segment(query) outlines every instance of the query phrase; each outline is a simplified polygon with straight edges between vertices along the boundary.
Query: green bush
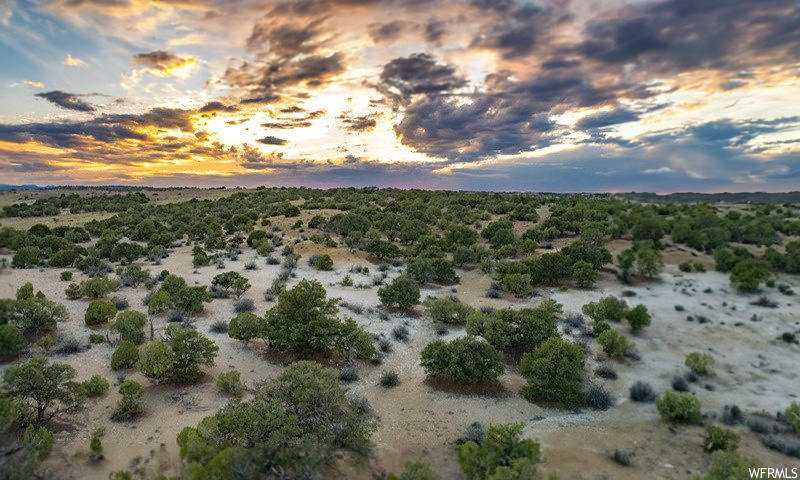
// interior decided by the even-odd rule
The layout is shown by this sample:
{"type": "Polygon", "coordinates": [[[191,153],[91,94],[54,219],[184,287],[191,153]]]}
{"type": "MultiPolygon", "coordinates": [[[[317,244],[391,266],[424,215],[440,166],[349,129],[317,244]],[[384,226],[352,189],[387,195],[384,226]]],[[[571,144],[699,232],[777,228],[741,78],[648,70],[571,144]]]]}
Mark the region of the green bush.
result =
{"type": "Polygon", "coordinates": [[[382,304],[391,307],[395,307],[406,310],[411,308],[419,303],[420,297],[419,285],[409,277],[403,275],[394,279],[390,284],[383,287],[378,290],[378,296],[382,304]]]}
{"type": "Polygon", "coordinates": [[[583,348],[557,336],[548,339],[539,347],[524,355],[518,369],[519,373],[527,380],[528,385],[523,391],[524,396],[530,401],[538,401],[574,404],[580,401],[582,375],[585,359],[585,353],[583,348]]]}
{"type": "Polygon", "coordinates": [[[82,298],[83,294],[80,287],[77,283],[70,283],[65,290],[65,294],[68,299],[72,300],[76,300],[82,298]]]}
{"type": "Polygon", "coordinates": [[[73,273],[69,271],[64,271],[60,273],[60,279],[63,281],[71,281],[73,277],[73,273]]]}
{"type": "Polygon", "coordinates": [[[683,262],[678,265],[680,271],[685,272],[691,272],[692,270],[692,264],[689,262],[683,262]]]}
{"type": "Polygon", "coordinates": [[[132,380],[126,380],[120,386],[119,391],[121,398],[111,416],[112,420],[119,421],[128,420],[141,415],[144,411],[143,399],[144,395],[144,389],[139,383],[132,380]]]}
{"type": "Polygon", "coordinates": [[[592,332],[592,336],[599,337],[603,333],[607,331],[612,329],[611,325],[605,321],[600,320],[595,322],[593,326],[592,332]]]}
{"type": "MultiPolygon", "coordinates": [[[[250,284],[248,280],[237,272],[230,271],[215,276],[212,280],[212,286],[217,286],[224,289],[225,292],[231,292],[237,299],[250,288],[250,284]]],[[[179,289],[180,291],[185,289],[179,289]]]]}
{"type": "Polygon", "coordinates": [[[605,353],[612,357],[622,357],[631,352],[635,347],[635,343],[623,334],[613,329],[609,329],[598,335],[598,342],[602,347],[605,353]]]}
{"type": "Polygon", "coordinates": [[[145,339],[145,333],[144,328],[147,322],[147,316],[139,311],[129,310],[120,313],[110,327],[114,331],[118,332],[121,340],[125,340],[137,345],[143,343],[145,339]]]}
{"type": "Polygon", "coordinates": [[[715,364],[714,358],[709,354],[697,352],[693,352],[686,355],[684,364],[694,373],[700,375],[708,375],[713,371],[715,364]]]}
{"type": "Polygon", "coordinates": [[[500,276],[500,286],[502,290],[513,294],[518,297],[522,297],[531,292],[532,286],[530,276],[526,274],[516,273],[510,273],[500,276]]]}
{"type": "Polygon", "coordinates": [[[264,320],[256,315],[249,312],[245,312],[237,315],[228,323],[228,333],[229,337],[245,342],[245,344],[252,340],[261,336],[264,329],[264,320]]]}
{"type": "Polygon", "coordinates": [[[85,313],[85,324],[88,326],[95,326],[107,323],[110,320],[117,314],[117,309],[111,302],[103,300],[94,300],[89,305],[85,313]]]}
{"type": "Polygon", "coordinates": [[[140,348],[140,356],[137,367],[147,378],[155,382],[170,381],[181,383],[195,383],[201,379],[204,373],[199,369],[199,365],[213,366],[218,349],[215,343],[194,329],[181,329],[173,326],[167,329],[165,340],[151,341],[140,348]]]}
{"type": "Polygon", "coordinates": [[[81,383],[81,389],[84,395],[88,397],[96,397],[103,396],[109,391],[109,382],[99,375],[94,375],[89,379],[81,383]]]}
{"type": "Polygon", "coordinates": [[[4,396],[0,396],[0,435],[15,431],[30,423],[33,419],[33,412],[29,405],[23,399],[16,397],[4,396]]]}
{"type": "Polygon", "coordinates": [[[651,324],[651,317],[645,305],[640,304],[626,312],[626,317],[633,331],[636,332],[651,324]]]}
{"type": "Polygon", "coordinates": [[[353,319],[349,319],[340,323],[334,342],[334,348],[339,354],[342,361],[346,364],[350,364],[356,359],[366,360],[372,358],[376,352],[373,336],[368,332],[357,324],[353,319]]]}
{"type": "Polygon", "coordinates": [[[244,386],[241,380],[239,371],[232,370],[231,371],[220,373],[217,379],[216,384],[220,391],[226,393],[236,396],[241,396],[244,392],[244,386]]]}
{"type": "Polygon", "coordinates": [[[732,269],[730,275],[730,282],[731,286],[743,292],[754,292],[758,291],[759,285],[770,277],[768,266],[765,262],[753,259],[745,259],[737,263],[732,269]]]}
{"type": "Polygon", "coordinates": [[[579,261],[572,265],[572,279],[579,288],[591,288],[595,283],[597,281],[598,275],[597,271],[592,264],[584,261],[579,261]]]}
{"type": "Polygon", "coordinates": [[[81,282],[79,287],[82,296],[83,296],[95,299],[103,297],[112,292],[117,290],[118,286],[118,282],[105,276],[98,276],[81,282]]]}
{"type": "Polygon", "coordinates": [[[712,465],[704,477],[695,477],[699,480],[747,480],[753,478],[750,473],[752,469],[756,469],[761,468],[759,464],[753,460],[741,458],[736,451],[730,450],[719,451],[714,452],[712,456],[713,461],[712,465]]]}
{"type": "Polygon", "coordinates": [[[135,344],[126,340],[121,341],[112,355],[111,362],[111,366],[112,370],[116,370],[134,367],[139,360],[139,351],[135,344]]]}
{"type": "Polygon", "coordinates": [[[624,300],[609,296],[603,298],[597,302],[590,302],[582,307],[583,313],[596,321],[604,321],[619,322],[624,318],[628,311],[628,305],[624,300]]]}
{"type": "Polygon", "coordinates": [[[54,347],[56,342],[52,334],[46,334],[40,338],[36,341],[36,345],[43,349],[44,351],[48,351],[54,347]]]}
{"type": "Polygon", "coordinates": [[[89,343],[94,344],[101,344],[105,342],[105,337],[100,333],[91,333],[89,336],[89,343]]]}
{"type": "Polygon", "coordinates": [[[340,450],[347,450],[358,455],[368,454],[370,447],[370,437],[376,426],[370,415],[359,412],[340,386],[335,371],[324,367],[315,362],[300,361],[289,365],[279,376],[256,391],[253,399],[243,402],[231,402],[211,417],[204,419],[197,428],[185,427],[177,437],[180,454],[187,465],[183,478],[230,478],[231,468],[248,472],[251,478],[269,478],[276,471],[284,471],[287,477],[314,477],[316,472],[340,450]],[[226,438],[225,442],[219,443],[217,438],[226,438]]]}
{"type": "Polygon", "coordinates": [[[785,414],[787,422],[794,430],[796,433],[800,434],[800,403],[792,402],[792,404],[785,410],[785,414]]]}
{"type": "Polygon", "coordinates": [[[484,340],[480,340],[475,337],[467,336],[449,342],[437,341],[428,344],[421,353],[420,362],[428,375],[435,376],[440,375],[460,382],[471,383],[495,379],[504,372],[504,367],[501,353],[484,340]]]}
{"type": "Polygon", "coordinates": [[[470,306],[453,299],[446,297],[439,297],[424,301],[426,313],[434,322],[449,324],[462,324],[466,322],[468,317],[474,310],[470,306]]]}
{"type": "Polygon", "coordinates": [[[27,246],[19,249],[12,258],[12,266],[16,268],[30,268],[39,264],[40,249],[35,246],[27,246]]]}
{"type": "Polygon", "coordinates": [[[49,456],[55,443],[55,438],[54,434],[42,426],[37,427],[30,425],[25,431],[22,439],[22,443],[25,448],[26,452],[38,461],[43,461],[49,456]]]}
{"type": "Polygon", "coordinates": [[[337,316],[337,299],[327,299],[324,286],[316,281],[301,280],[295,287],[280,294],[276,305],[267,312],[264,325],[264,335],[272,346],[298,352],[302,356],[306,357],[315,353],[328,352],[332,347],[340,326],[337,316]]]}
{"type": "Polygon", "coordinates": [[[699,400],[691,394],[687,392],[683,392],[667,391],[655,401],[657,411],[662,420],[674,422],[695,423],[699,423],[701,419],[701,405],[699,400]]]}
{"type": "Polygon", "coordinates": [[[730,450],[735,451],[738,447],[740,439],[740,436],[731,430],[710,424],[705,430],[705,435],[703,445],[705,452],[712,452],[720,450],[730,450]]]}
{"type": "Polygon", "coordinates": [[[324,254],[319,254],[317,255],[312,255],[309,259],[309,265],[317,270],[322,271],[330,271],[334,269],[333,261],[330,255],[324,254]]]}
{"type": "Polygon", "coordinates": [[[473,441],[469,441],[455,447],[459,464],[464,475],[467,480],[477,480],[532,479],[537,478],[538,465],[541,460],[540,445],[532,440],[521,438],[523,427],[521,423],[490,426],[487,431],[485,439],[479,444],[473,441]]]}
{"type": "Polygon", "coordinates": [[[692,264],[692,266],[696,272],[706,272],[706,268],[704,264],[699,262],[696,262],[692,264]]]}
{"type": "Polygon", "coordinates": [[[0,327],[0,358],[5,357],[10,357],[18,355],[28,349],[28,343],[23,334],[18,328],[8,324],[2,324],[0,327]]]}
{"type": "Polygon", "coordinates": [[[391,474],[388,475],[388,480],[440,480],[440,477],[434,474],[428,464],[417,462],[410,462],[405,464],[403,472],[399,475],[391,474]]]}
{"type": "Polygon", "coordinates": [[[546,300],[535,308],[526,308],[518,310],[513,310],[509,308],[496,310],[490,314],[478,313],[471,314],[467,319],[467,333],[481,336],[497,349],[517,348],[529,350],[537,347],[549,338],[558,335],[556,313],[561,311],[562,306],[551,300],[546,300]]]}

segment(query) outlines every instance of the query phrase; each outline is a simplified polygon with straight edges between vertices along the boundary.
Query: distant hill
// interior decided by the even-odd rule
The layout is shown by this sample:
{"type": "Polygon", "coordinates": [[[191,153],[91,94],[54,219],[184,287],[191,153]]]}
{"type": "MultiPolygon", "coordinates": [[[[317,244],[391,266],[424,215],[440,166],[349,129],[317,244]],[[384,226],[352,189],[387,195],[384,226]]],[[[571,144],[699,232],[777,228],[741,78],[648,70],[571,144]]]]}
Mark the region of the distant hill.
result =
{"type": "Polygon", "coordinates": [[[16,185],[4,184],[0,184],[0,191],[17,190],[33,190],[41,188],[36,185],[16,185]]]}
{"type": "Polygon", "coordinates": [[[760,192],[734,193],[713,193],[715,194],[686,192],[661,195],[653,193],[626,193],[618,194],[618,196],[641,202],[664,204],[667,203],[718,203],[722,202],[729,203],[775,204],[800,203],[800,192],[793,192],[774,193],[760,192]]]}

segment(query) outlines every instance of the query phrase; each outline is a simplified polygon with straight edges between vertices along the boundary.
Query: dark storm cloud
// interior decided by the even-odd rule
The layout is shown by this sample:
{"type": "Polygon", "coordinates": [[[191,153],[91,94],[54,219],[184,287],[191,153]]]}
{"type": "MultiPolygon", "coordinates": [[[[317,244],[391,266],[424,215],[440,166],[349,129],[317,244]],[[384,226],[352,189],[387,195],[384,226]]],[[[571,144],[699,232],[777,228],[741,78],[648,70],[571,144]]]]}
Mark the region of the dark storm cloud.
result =
{"type": "Polygon", "coordinates": [[[49,146],[67,148],[91,147],[97,143],[112,144],[119,141],[134,140],[142,141],[151,139],[149,134],[140,130],[148,128],[192,130],[192,124],[189,118],[191,111],[178,109],[156,108],[140,114],[106,114],[87,121],[54,123],[0,124],[0,140],[21,143],[33,140],[49,146]]]}
{"type": "Polygon", "coordinates": [[[74,94],[58,90],[46,92],[35,94],[36,97],[40,97],[56,105],[66,109],[82,112],[93,112],[97,109],[93,106],[80,98],[87,95],[74,94]]]}
{"type": "Polygon", "coordinates": [[[590,115],[583,118],[577,122],[577,127],[581,129],[592,129],[606,127],[638,120],[639,114],[633,111],[625,109],[616,109],[611,111],[602,112],[590,115]]]}
{"type": "Polygon", "coordinates": [[[406,31],[414,27],[414,25],[410,22],[398,20],[386,23],[379,23],[369,24],[368,31],[371,38],[376,44],[393,42],[401,37],[406,31]]]}
{"type": "Polygon", "coordinates": [[[403,143],[429,155],[463,161],[477,160],[487,155],[506,154],[515,154],[552,142],[551,134],[556,128],[546,115],[536,114],[536,107],[514,96],[504,97],[485,95],[473,98],[471,102],[458,104],[447,97],[422,98],[407,107],[404,117],[395,128],[403,143]]]}
{"type": "Polygon", "coordinates": [[[376,116],[374,115],[364,115],[351,118],[343,117],[342,122],[347,130],[351,132],[359,132],[370,131],[377,125],[376,116]]]}
{"type": "Polygon", "coordinates": [[[431,20],[425,25],[424,30],[424,38],[427,43],[437,45],[441,43],[442,38],[446,35],[447,31],[445,26],[445,22],[438,20],[431,20]]]}
{"type": "Polygon", "coordinates": [[[500,16],[498,20],[488,23],[487,27],[483,28],[473,40],[471,46],[475,48],[494,50],[499,52],[506,59],[512,59],[530,55],[540,43],[546,46],[562,26],[570,24],[573,19],[572,15],[564,10],[550,6],[546,7],[533,4],[517,3],[510,5],[506,2],[500,2],[496,8],[489,7],[483,2],[476,2],[472,4],[485,9],[495,10],[500,16]]]}
{"type": "Polygon", "coordinates": [[[325,33],[322,28],[325,18],[318,19],[302,25],[288,24],[277,24],[268,14],[263,20],[255,24],[252,32],[247,41],[248,48],[252,51],[268,50],[272,54],[278,57],[290,58],[300,54],[308,54],[316,51],[319,46],[317,39],[325,33]]]}
{"type": "Polygon", "coordinates": [[[208,103],[202,107],[198,110],[200,113],[215,112],[235,112],[240,109],[234,105],[226,105],[219,101],[213,101],[208,103]]]}
{"type": "Polygon", "coordinates": [[[585,32],[585,38],[573,51],[594,61],[610,64],[636,63],[652,74],[678,72],[694,69],[715,69],[731,71],[765,64],[795,62],[800,58],[800,8],[795,0],[729,0],[722,2],[714,0],[668,0],[660,2],[650,2],[624,11],[624,15],[616,18],[591,22],[585,32]]]}
{"type": "Polygon", "coordinates": [[[459,75],[453,66],[446,64],[438,63],[432,55],[425,53],[418,53],[405,57],[395,58],[384,66],[380,76],[383,87],[393,94],[399,91],[399,96],[405,100],[416,94],[430,94],[449,91],[466,85],[466,81],[463,76],[459,75]]]}
{"type": "Polygon", "coordinates": [[[345,72],[346,66],[343,54],[337,52],[330,55],[314,55],[300,58],[290,62],[261,65],[243,64],[239,69],[228,69],[225,74],[225,78],[228,83],[235,86],[249,89],[252,93],[243,99],[241,103],[274,103],[282,98],[281,94],[285,88],[303,85],[313,88],[327,84],[335,77],[345,72]]]}
{"type": "Polygon", "coordinates": [[[267,145],[273,145],[282,146],[287,144],[287,140],[283,139],[273,136],[267,136],[256,141],[260,143],[267,145]]]}

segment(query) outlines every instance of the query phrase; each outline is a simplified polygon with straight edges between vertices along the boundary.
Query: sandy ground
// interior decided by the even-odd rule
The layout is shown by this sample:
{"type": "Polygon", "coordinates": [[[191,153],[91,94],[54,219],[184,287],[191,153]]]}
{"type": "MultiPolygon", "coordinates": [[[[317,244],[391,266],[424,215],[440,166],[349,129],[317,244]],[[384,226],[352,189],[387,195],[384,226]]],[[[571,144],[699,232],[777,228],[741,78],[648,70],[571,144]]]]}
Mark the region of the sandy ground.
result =
{"type": "MultiPolygon", "coordinates": [[[[549,295],[564,305],[565,312],[579,312],[583,304],[609,294],[620,295],[624,289],[634,292],[629,304],[644,303],[653,315],[653,325],[633,337],[641,360],[612,361],[619,373],[618,381],[599,380],[616,396],[617,406],[605,412],[560,410],[528,403],[518,394],[525,382],[510,366],[494,387],[476,390],[453,388],[430,382],[417,362],[421,349],[437,336],[430,321],[421,316],[391,315],[388,321],[378,318],[377,288],[342,287],[339,283],[353,264],[370,266],[370,275],[350,274],[356,284],[370,283],[378,268],[362,255],[305,243],[296,248],[304,256],[290,285],[302,278],[317,279],[327,288],[329,296],[366,307],[360,315],[342,307],[340,317],[352,317],[371,332],[388,336],[393,328],[405,323],[412,333],[408,342],[396,342],[382,366],[360,365],[360,379],[346,386],[351,393],[366,396],[381,424],[374,437],[375,449],[370,462],[331,474],[332,478],[373,478],[373,472],[397,472],[406,461],[429,461],[444,479],[462,479],[451,444],[471,422],[494,423],[523,422],[526,434],[542,443],[545,459],[542,469],[563,479],[636,478],[686,479],[707,469],[711,458],[701,451],[702,427],[684,425],[673,429],[658,420],[653,404],[635,404],[626,399],[629,386],[638,380],[649,381],[658,392],[668,389],[673,375],[684,373],[683,356],[692,351],[709,351],[717,361],[716,374],[691,386],[707,414],[719,414],[725,405],[737,404],[747,412],[783,410],[799,394],[800,347],[776,339],[781,333],[800,330],[799,298],[769,294],[781,307],[770,309],[748,305],[753,298],[730,292],[726,275],[715,272],[683,274],[670,264],[659,279],[623,287],[607,272],[594,290],[539,289],[539,297],[488,299],[484,295],[492,280],[478,270],[460,270],[460,285],[423,289],[423,297],[453,294],[472,306],[519,307],[534,305],[549,295]],[[333,255],[336,272],[318,272],[307,267],[308,256],[321,251],[333,255]],[[631,447],[637,453],[632,467],[622,467],[606,457],[608,450],[631,447]],[[397,370],[401,384],[390,390],[377,385],[383,369],[397,370]],[[708,317],[709,323],[687,322],[688,315],[708,317]]],[[[277,376],[283,367],[258,340],[247,346],[224,335],[207,333],[212,322],[233,318],[232,299],[212,301],[195,325],[221,347],[214,368],[208,368],[205,381],[193,386],[153,386],[136,371],[112,372],[109,367],[112,348],[103,344],[76,355],[53,357],[77,368],[79,381],[99,373],[113,385],[108,397],[88,401],[84,411],[66,418],[57,428],[57,446],[45,465],[58,478],[107,479],[110,472],[127,468],[147,476],[180,474],[181,467],[175,436],[185,426],[194,425],[230,400],[215,389],[214,377],[235,367],[248,385],[277,376]],[[117,386],[126,377],[147,386],[145,416],[133,422],[113,422],[108,419],[118,399],[117,386]],[[105,426],[105,459],[91,464],[86,458],[91,430],[105,426]]],[[[82,321],[88,300],[66,300],[59,270],[4,270],[0,276],[0,297],[9,297],[27,281],[69,309],[70,320],[59,326],[59,332],[85,340],[91,331],[82,321]]],[[[246,275],[253,287],[244,296],[254,299],[258,315],[272,306],[262,296],[281,269],[257,258],[258,270],[244,270],[244,264],[257,256],[249,249],[235,261],[226,261],[226,268],[246,275]]],[[[190,284],[207,285],[220,270],[213,266],[193,269],[189,247],[180,247],[158,266],[146,266],[153,273],[165,269],[185,277],[190,284]]],[[[796,466],[800,461],[766,450],[752,434],[741,428],[743,452],[771,466],[796,466]]],[[[140,311],[146,290],[141,286],[117,291],[140,311]]],[[[609,361],[592,339],[586,373],[609,361]]],[[[444,336],[449,339],[465,333],[457,327],[444,336]]],[[[797,277],[780,279],[800,290],[797,277]]],[[[389,279],[401,273],[398,268],[390,268],[389,279]]],[[[711,260],[700,253],[698,260],[706,263],[711,260]]],[[[677,250],[668,255],[691,255],[677,250]]],[[[158,319],[159,330],[166,321],[158,319]]]]}

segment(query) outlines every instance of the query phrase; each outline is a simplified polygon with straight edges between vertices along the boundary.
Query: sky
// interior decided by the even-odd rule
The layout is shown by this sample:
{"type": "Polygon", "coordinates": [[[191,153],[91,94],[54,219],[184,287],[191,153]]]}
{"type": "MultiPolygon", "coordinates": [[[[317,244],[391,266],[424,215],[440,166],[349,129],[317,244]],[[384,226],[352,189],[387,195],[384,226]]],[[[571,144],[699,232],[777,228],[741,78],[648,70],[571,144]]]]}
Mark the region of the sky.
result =
{"type": "Polygon", "coordinates": [[[800,190],[800,2],[794,0],[13,0],[0,0],[0,183],[49,185],[104,184],[164,186],[363,186],[471,190],[572,192],[777,191],[800,190]]]}

